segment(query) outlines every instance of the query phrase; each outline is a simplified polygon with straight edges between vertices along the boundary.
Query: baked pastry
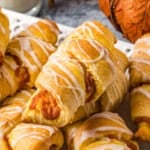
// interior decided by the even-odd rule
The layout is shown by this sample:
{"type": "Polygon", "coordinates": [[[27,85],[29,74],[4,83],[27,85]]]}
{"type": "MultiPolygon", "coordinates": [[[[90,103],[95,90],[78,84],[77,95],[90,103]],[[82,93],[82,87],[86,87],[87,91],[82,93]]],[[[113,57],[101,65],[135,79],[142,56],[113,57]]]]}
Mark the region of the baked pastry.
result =
{"type": "Polygon", "coordinates": [[[21,32],[16,36],[19,37],[23,37],[28,36],[35,37],[44,41],[45,41],[54,45],[56,44],[59,33],[60,32],[58,27],[56,23],[54,21],[45,19],[41,19],[43,20],[37,21],[37,22],[32,24],[27,27],[21,32]]]}
{"type": "Polygon", "coordinates": [[[35,89],[27,89],[25,90],[21,90],[16,93],[14,93],[16,94],[5,99],[1,102],[1,107],[14,104],[21,105],[22,105],[24,108],[27,103],[29,99],[33,94],[35,91],[35,89]]]}
{"type": "Polygon", "coordinates": [[[40,125],[30,124],[20,123],[22,124],[18,124],[8,135],[8,139],[10,146],[12,149],[13,150],[38,150],[36,149],[45,150],[54,150],[52,149],[58,150],[62,147],[63,143],[63,135],[60,130],[55,127],[40,125]]]}
{"type": "Polygon", "coordinates": [[[4,137],[2,132],[0,132],[0,146],[1,150],[11,150],[7,141],[5,137],[4,137]]]}
{"type": "Polygon", "coordinates": [[[133,142],[128,143],[114,139],[104,138],[104,139],[97,141],[93,142],[86,147],[85,150],[92,150],[96,149],[99,150],[103,149],[118,150],[139,150],[138,145],[137,147],[137,143],[133,142]]]}
{"type": "Polygon", "coordinates": [[[64,53],[64,51],[69,55],[74,58],[77,59],[85,65],[89,72],[92,76],[94,80],[95,84],[95,92],[90,99],[91,101],[96,100],[100,97],[101,109],[103,111],[109,111],[114,109],[121,102],[123,97],[127,91],[128,89],[128,81],[125,74],[125,71],[127,67],[128,61],[125,55],[120,52],[116,48],[116,51],[110,51],[108,50],[99,43],[95,41],[87,39],[74,39],[72,40],[68,40],[64,48],[60,47],[59,46],[58,50],[61,54],[61,49],[64,53]],[[117,60],[116,59],[117,57],[122,58],[117,60]],[[102,96],[100,95],[105,91],[106,91],[102,96]],[[123,57],[119,57],[121,53],[123,57]],[[99,68],[103,68],[104,69],[99,69],[99,68]]]}
{"type": "Polygon", "coordinates": [[[21,116],[24,109],[28,100],[31,96],[33,94],[34,90],[27,90],[25,91],[24,89],[24,91],[16,93],[14,96],[10,97],[7,99],[6,100],[6,104],[5,102],[3,103],[1,108],[0,109],[0,132],[1,132],[5,135],[16,125],[21,121],[21,116]]]}
{"type": "Polygon", "coordinates": [[[28,76],[27,76],[28,74],[26,68],[22,67],[20,67],[19,63],[16,58],[8,55],[7,57],[6,55],[3,61],[3,63],[0,67],[0,86],[1,84],[0,89],[0,101],[7,97],[7,96],[12,95],[20,88],[21,88],[23,83],[24,83],[28,80],[28,76]]]}
{"type": "Polygon", "coordinates": [[[28,89],[30,90],[23,90],[17,93],[13,96],[5,99],[3,103],[1,104],[0,113],[0,149],[3,150],[11,150],[7,141],[6,135],[10,132],[12,128],[14,128],[19,122],[20,124],[21,119],[21,115],[24,109],[29,98],[33,94],[34,90],[32,89],[28,89]]]}
{"type": "Polygon", "coordinates": [[[75,124],[75,128],[73,123],[72,125],[71,125],[65,129],[64,130],[66,138],[69,143],[67,143],[69,149],[72,150],[89,150],[101,148],[109,149],[112,144],[112,150],[116,150],[115,148],[128,150],[129,149],[134,150],[138,150],[138,145],[132,141],[133,135],[131,131],[126,125],[124,121],[118,114],[108,112],[104,112],[102,113],[98,113],[90,117],[86,120],[81,123],[75,124]]]}
{"type": "Polygon", "coordinates": [[[109,86],[99,99],[100,103],[101,112],[102,111],[114,111],[119,105],[121,103],[124,96],[128,91],[129,83],[128,79],[125,74],[125,73],[119,70],[118,70],[114,73],[116,73],[116,76],[113,83],[109,86]]]}
{"type": "Polygon", "coordinates": [[[32,87],[34,86],[34,82],[37,76],[42,68],[43,65],[47,62],[48,58],[56,49],[51,43],[45,42],[40,39],[33,37],[29,36],[27,37],[23,37],[15,38],[12,40],[10,42],[7,49],[7,54],[8,54],[15,57],[19,62],[21,67],[24,67],[27,71],[26,75],[28,76],[28,81],[24,84],[27,86],[32,87]]]}
{"type": "Polygon", "coordinates": [[[68,42],[71,40],[81,39],[93,41],[97,42],[98,46],[99,44],[106,48],[109,52],[111,56],[111,59],[119,66],[121,70],[125,71],[127,69],[128,65],[129,64],[128,59],[125,54],[124,55],[121,51],[114,47],[114,43],[115,44],[117,40],[113,33],[106,27],[104,25],[97,21],[89,21],[85,22],[75,29],[63,42],[59,45],[58,50],[60,49],[60,51],[64,50],[64,51],[66,50],[66,46],[68,46],[68,42]]]}
{"type": "Polygon", "coordinates": [[[9,38],[10,38],[9,35],[10,34],[9,27],[9,21],[7,17],[2,11],[0,8],[0,65],[2,63],[2,59],[4,56],[6,50],[7,44],[8,46],[9,38]]]}
{"type": "Polygon", "coordinates": [[[138,128],[135,134],[136,137],[142,140],[150,142],[150,125],[149,121],[150,115],[150,85],[148,84],[144,84],[146,85],[143,85],[133,89],[131,93],[131,117],[134,122],[138,125],[138,128]]]}
{"type": "Polygon", "coordinates": [[[131,88],[133,88],[145,83],[150,83],[150,64],[149,66],[150,58],[149,52],[150,46],[149,42],[150,40],[150,34],[147,34],[137,40],[134,46],[133,52],[130,58],[130,62],[131,61],[129,70],[130,76],[130,84],[131,88]]]}
{"type": "Polygon", "coordinates": [[[93,88],[91,85],[93,85],[92,81],[87,82],[87,86],[86,84],[86,80],[91,77],[85,72],[84,68],[79,61],[70,58],[70,59],[63,58],[57,57],[53,55],[54,56],[51,56],[46,64],[43,68],[42,71],[38,77],[36,81],[36,87],[38,88],[34,94],[31,98],[25,111],[23,114],[23,120],[29,122],[34,122],[36,123],[54,125],[60,127],[86,116],[93,112],[97,111],[97,106],[95,103],[91,103],[87,104],[87,109],[85,108],[84,107],[86,103],[87,97],[89,91],[88,91],[86,86],[93,88]],[[79,113],[80,115],[77,114],[79,113]]]}
{"type": "MultiPolygon", "coordinates": [[[[73,32],[70,36],[66,38],[58,48],[56,52],[50,57],[48,61],[44,66],[38,77],[35,82],[37,90],[31,98],[25,111],[23,114],[23,121],[38,123],[42,124],[55,125],[59,127],[66,125],[80,119],[85,116],[78,115],[78,110],[82,111],[88,102],[89,106],[95,104],[108,87],[110,87],[118,77],[117,75],[121,75],[121,80],[125,81],[123,76],[125,69],[125,64],[128,64],[127,58],[118,50],[113,51],[106,48],[98,41],[98,37],[94,38],[96,35],[96,31],[98,27],[96,25],[92,25],[93,30],[93,33],[89,26],[88,28],[91,32],[88,37],[82,35],[82,32],[77,34],[78,37],[74,36],[75,32],[73,32]],[[123,59],[117,61],[117,56],[121,56],[119,55],[123,56],[123,59]],[[122,60],[126,62],[121,66],[122,60]],[[117,72],[122,72],[122,73],[116,75],[116,71],[117,72]],[[80,118],[75,119],[76,115],[80,118]],[[89,36],[94,35],[91,37],[89,36]]],[[[98,111],[97,108],[93,107],[91,113],[98,111]]],[[[102,38],[103,33],[100,37],[102,38]]],[[[124,88],[122,91],[125,92],[124,88]]],[[[76,31],[78,32],[78,27],[76,31]]],[[[104,34],[104,39],[106,38],[104,34]]],[[[120,94],[119,97],[117,100],[120,98],[120,94]]],[[[83,114],[86,116],[86,113],[83,114]]]]}

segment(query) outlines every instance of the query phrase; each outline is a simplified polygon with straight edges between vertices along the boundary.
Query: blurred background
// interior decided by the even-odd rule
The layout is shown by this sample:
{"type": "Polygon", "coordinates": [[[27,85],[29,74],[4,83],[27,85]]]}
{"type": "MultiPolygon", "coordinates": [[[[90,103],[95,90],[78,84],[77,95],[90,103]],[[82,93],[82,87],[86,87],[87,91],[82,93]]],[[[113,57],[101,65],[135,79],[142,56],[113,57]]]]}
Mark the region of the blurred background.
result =
{"type": "Polygon", "coordinates": [[[38,17],[44,18],[48,18],[53,20],[61,24],[64,24],[70,26],[75,27],[79,25],[83,22],[89,20],[98,20],[108,27],[116,35],[118,39],[127,41],[128,40],[124,39],[122,34],[115,30],[115,29],[106,17],[102,11],[100,11],[100,9],[98,5],[98,0],[54,0],[55,4],[51,6],[48,5],[48,0],[43,0],[43,3],[39,15],[38,13],[38,17]]]}

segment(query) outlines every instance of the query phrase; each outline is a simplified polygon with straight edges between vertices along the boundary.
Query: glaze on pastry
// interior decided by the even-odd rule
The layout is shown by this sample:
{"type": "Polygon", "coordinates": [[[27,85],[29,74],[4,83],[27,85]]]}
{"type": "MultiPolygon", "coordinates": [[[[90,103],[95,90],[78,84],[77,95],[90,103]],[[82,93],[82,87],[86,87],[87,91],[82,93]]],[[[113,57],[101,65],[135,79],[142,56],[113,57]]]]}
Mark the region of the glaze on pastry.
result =
{"type": "Polygon", "coordinates": [[[61,131],[55,127],[40,125],[33,124],[29,124],[21,123],[22,124],[18,124],[8,135],[8,141],[12,150],[49,150],[60,150],[63,144],[63,135],[61,131]]]}
{"type": "Polygon", "coordinates": [[[10,37],[9,21],[7,17],[2,11],[0,8],[0,65],[2,62],[2,60],[5,54],[6,49],[10,38],[9,35],[10,37]]]}
{"type": "Polygon", "coordinates": [[[131,131],[126,125],[124,121],[118,114],[108,112],[104,112],[102,113],[98,113],[90,117],[86,120],[77,124],[73,125],[71,125],[64,130],[66,136],[68,148],[70,150],[91,150],[101,148],[106,149],[110,149],[110,145],[113,150],[118,147],[119,150],[125,149],[126,150],[138,150],[138,145],[132,141],[133,135],[131,131]]]}

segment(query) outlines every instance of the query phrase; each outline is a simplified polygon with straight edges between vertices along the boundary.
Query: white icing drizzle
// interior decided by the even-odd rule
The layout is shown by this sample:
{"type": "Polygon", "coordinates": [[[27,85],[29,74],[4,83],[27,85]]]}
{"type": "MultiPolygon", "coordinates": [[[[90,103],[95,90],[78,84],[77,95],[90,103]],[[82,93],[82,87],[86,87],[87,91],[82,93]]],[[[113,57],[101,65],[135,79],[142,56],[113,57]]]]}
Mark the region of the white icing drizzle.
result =
{"type": "Polygon", "coordinates": [[[150,65],[150,60],[148,60],[141,58],[135,58],[131,61],[133,62],[142,63],[149,65],[150,65]]]}
{"type": "Polygon", "coordinates": [[[117,144],[113,143],[104,143],[101,145],[99,145],[91,149],[94,150],[108,150],[106,149],[115,150],[132,150],[125,144],[121,144],[115,143],[117,144]]]}
{"type": "Polygon", "coordinates": [[[34,90],[30,89],[32,90],[21,90],[20,92],[24,95],[29,97],[33,94],[34,90]]]}
{"type": "Polygon", "coordinates": [[[31,25],[36,28],[38,31],[39,29],[39,31],[42,35],[43,37],[44,35],[44,39],[47,39],[45,33],[43,33],[43,31],[39,26],[37,23],[31,25]]]}
{"type": "Polygon", "coordinates": [[[143,71],[143,69],[135,65],[131,65],[131,69],[135,69],[136,70],[142,74],[142,80],[146,81],[149,80],[149,74],[148,73],[143,71]]]}
{"type": "Polygon", "coordinates": [[[18,67],[18,66],[15,61],[11,61],[11,64],[9,60],[10,59],[5,58],[7,59],[4,59],[4,61],[12,70],[16,70],[18,67]]]}
{"type": "Polygon", "coordinates": [[[29,124],[23,124],[23,123],[17,126],[17,127],[13,129],[13,132],[17,132],[20,131],[20,134],[15,138],[13,138],[12,142],[11,140],[11,144],[14,148],[15,146],[18,142],[24,138],[29,137],[29,138],[33,138],[35,139],[44,141],[47,135],[45,134],[43,133],[45,132],[40,132],[39,129],[47,130],[49,132],[49,136],[52,136],[57,130],[58,129],[48,126],[37,125],[29,124]]]}
{"type": "Polygon", "coordinates": [[[46,55],[48,57],[49,56],[49,52],[54,52],[56,50],[54,46],[50,43],[45,42],[40,39],[32,38],[31,39],[40,46],[42,50],[46,55]]]}
{"type": "Polygon", "coordinates": [[[28,138],[33,138],[39,140],[39,139],[43,141],[46,139],[44,139],[45,135],[45,134],[41,132],[39,133],[36,131],[31,131],[33,132],[29,131],[31,132],[26,132],[19,135],[11,140],[11,146],[14,147],[16,146],[19,141],[25,138],[30,137],[28,138]]]}
{"type": "MultiPolygon", "coordinates": [[[[62,85],[61,86],[62,87],[72,89],[76,99],[79,103],[77,104],[82,105],[84,104],[85,97],[85,93],[81,87],[80,84],[76,78],[66,66],[61,63],[62,62],[55,59],[51,59],[52,60],[49,60],[51,64],[52,62],[55,66],[59,67],[60,70],[64,72],[68,76],[67,78],[63,76],[47,65],[46,64],[43,68],[43,73],[48,76],[53,76],[55,82],[58,87],[60,87],[60,84],[59,84],[57,80],[59,80],[56,78],[60,78],[64,80],[67,84],[66,86],[62,85]],[[71,81],[69,79],[70,77],[71,81]]],[[[51,89],[53,92],[53,87],[47,85],[47,83],[45,83],[46,87],[44,88],[48,88],[51,92],[51,89]]],[[[83,71],[79,71],[82,73],[83,73],[83,71]]],[[[77,67],[80,69],[82,68],[77,67]]],[[[55,93],[56,95],[58,94],[56,93],[55,93]]],[[[68,61],[67,59],[66,61],[68,61]]],[[[42,84],[43,86],[43,83],[42,84]]]]}
{"type": "Polygon", "coordinates": [[[94,115],[90,118],[88,119],[92,119],[96,117],[97,118],[98,116],[98,119],[102,118],[110,120],[118,124],[127,129],[126,125],[125,125],[123,120],[121,120],[119,116],[117,114],[113,114],[108,112],[103,112],[105,113],[98,113],[94,115]]]}
{"type": "MultiPolygon", "coordinates": [[[[103,127],[99,127],[89,130],[82,131],[81,135],[80,133],[80,138],[77,138],[79,139],[75,141],[76,145],[75,143],[75,149],[78,149],[81,144],[82,143],[86,140],[90,138],[94,138],[98,137],[99,133],[99,132],[112,131],[116,131],[120,133],[120,136],[123,132],[124,133],[131,135],[132,135],[132,132],[126,129],[119,127],[109,126],[105,126],[103,127]]],[[[118,138],[120,138],[119,136],[118,138]]]]}
{"type": "Polygon", "coordinates": [[[136,93],[140,93],[147,97],[149,100],[150,98],[150,92],[141,87],[137,88],[135,88],[132,92],[132,94],[136,93]]]}
{"type": "MultiPolygon", "coordinates": [[[[19,44],[20,42],[21,51],[25,51],[26,52],[30,55],[31,55],[31,56],[35,62],[35,63],[40,69],[42,66],[42,65],[38,58],[37,57],[35,53],[35,52],[31,47],[30,39],[25,37],[26,38],[18,38],[19,44]]],[[[26,58],[24,55],[25,59],[27,59],[29,58],[26,58]]]]}
{"type": "Polygon", "coordinates": [[[81,48],[80,41],[79,40],[75,40],[77,44],[79,50],[86,55],[86,58],[81,60],[83,62],[90,63],[94,63],[98,61],[104,57],[105,53],[104,48],[101,46],[100,48],[99,45],[98,45],[93,41],[89,40],[85,40],[89,42],[90,46],[94,48],[99,54],[97,58],[93,59],[90,58],[90,54],[89,56],[82,47],[81,48]]]}
{"type": "Polygon", "coordinates": [[[54,24],[46,20],[40,20],[40,22],[44,22],[43,23],[48,25],[51,31],[52,30],[57,36],[59,34],[59,30],[53,25],[54,24]]]}
{"type": "Polygon", "coordinates": [[[136,45],[138,44],[142,44],[143,42],[147,45],[150,46],[150,37],[142,37],[142,38],[137,40],[136,45]]]}
{"type": "Polygon", "coordinates": [[[88,25],[89,25],[95,29],[96,29],[96,31],[103,35],[104,35],[104,33],[95,23],[90,21],[91,22],[84,23],[88,25]]]}

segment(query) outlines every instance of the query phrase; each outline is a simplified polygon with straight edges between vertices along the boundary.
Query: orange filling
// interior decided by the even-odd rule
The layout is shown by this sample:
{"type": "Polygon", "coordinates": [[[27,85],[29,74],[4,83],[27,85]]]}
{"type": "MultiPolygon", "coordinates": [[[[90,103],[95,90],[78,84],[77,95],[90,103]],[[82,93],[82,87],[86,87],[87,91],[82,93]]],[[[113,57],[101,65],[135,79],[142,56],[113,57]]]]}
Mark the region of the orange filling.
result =
{"type": "Polygon", "coordinates": [[[32,102],[30,106],[30,109],[36,109],[40,111],[46,119],[52,120],[57,118],[58,117],[60,113],[60,109],[58,105],[57,106],[57,102],[53,96],[46,90],[43,90],[41,91],[36,95],[33,97],[32,102]]]}

